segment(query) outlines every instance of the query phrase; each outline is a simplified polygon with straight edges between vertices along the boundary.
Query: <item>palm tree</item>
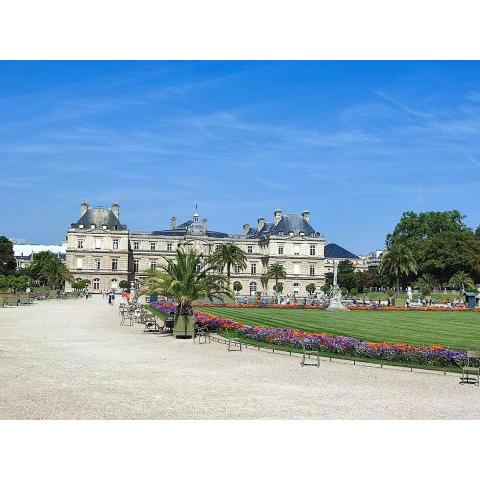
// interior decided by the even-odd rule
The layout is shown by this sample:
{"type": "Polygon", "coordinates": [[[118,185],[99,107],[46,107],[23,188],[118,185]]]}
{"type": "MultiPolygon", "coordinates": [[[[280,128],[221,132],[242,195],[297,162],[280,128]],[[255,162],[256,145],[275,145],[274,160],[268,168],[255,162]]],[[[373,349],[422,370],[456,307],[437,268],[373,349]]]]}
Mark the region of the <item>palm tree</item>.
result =
{"type": "Polygon", "coordinates": [[[56,289],[62,289],[66,282],[73,282],[74,278],[73,276],[64,264],[57,259],[55,259],[46,264],[44,268],[43,274],[45,277],[49,286],[56,289]]]}
{"type": "Polygon", "coordinates": [[[228,286],[230,286],[231,270],[233,266],[243,270],[247,268],[247,258],[245,252],[233,243],[225,243],[218,246],[216,251],[210,256],[209,261],[217,267],[226,268],[227,270],[227,276],[228,286]]]}
{"type": "Polygon", "coordinates": [[[174,299],[177,304],[175,316],[176,321],[181,315],[184,319],[185,335],[187,335],[187,328],[190,323],[193,328],[192,320],[188,318],[193,315],[192,302],[206,298],[212,301],[216,299],[222,300],[226,296],[232,299],[232,294],[226,283],[226,277],[218,272],[218,266],[212,263],[204,261],[204,256],[191,249],[186,250],[178,248],[174,258],[161,257],[166,261],[158,269],[149,273],[142,286],[141,293],[150,293],[159,294],[174,299]]]}
{"type": "Polygon", "coordinates": [[[268,270],[267,274],[268,278],[272,278],[275,279],[275,287],[274,289],[277,294],[277,300],[278,302],[278,297],[280,292],[278,290],[279,280],[281,279],[285,279],[287,275],[285,268],[282,264],[277,263],[273,263],[268,270]]]}
{"type": "Polygon", "coordinates": [[[467,288],[468,289],[474,289],[475,285],[471,277],[466,273],[462,271],[459,271],[450,278],[449,283],[450,287],[460,291],[460,294],[463,296],[467,288]]]}
{"type": "Polygon", "coordinates": [[[400,276],[412,273],[416,274],[418,270],[416,262],[409,248],[403,245],[397,243],[392,245],[388,251],[383,254],[381,263],[379,269],[379,273],[382,274],[386,272],[396,276],[397,294],[400,294],[400,276]]]}
{"type": "Polygon", "coordinates": [[[435,288],[437,288],[439,284],[435,277],[432,275],[427,273],[422,275],[415,283],[415,288],[419,289],[423,297],[429,296],[435,288]]]}

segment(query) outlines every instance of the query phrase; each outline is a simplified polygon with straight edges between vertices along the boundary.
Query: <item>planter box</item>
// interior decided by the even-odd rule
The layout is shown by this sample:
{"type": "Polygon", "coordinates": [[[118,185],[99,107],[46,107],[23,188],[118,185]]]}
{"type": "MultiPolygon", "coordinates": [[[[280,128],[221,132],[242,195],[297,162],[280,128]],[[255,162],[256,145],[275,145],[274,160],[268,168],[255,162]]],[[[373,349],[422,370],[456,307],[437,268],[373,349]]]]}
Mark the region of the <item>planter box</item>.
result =
{"type": "Polygon", "coordinates": [[[179,316],[175,321],[174,325],[173,334],[176,338],[189,338],[193,337],[194,333],[194,327],[195,321],[193,316],[179,316]]]}

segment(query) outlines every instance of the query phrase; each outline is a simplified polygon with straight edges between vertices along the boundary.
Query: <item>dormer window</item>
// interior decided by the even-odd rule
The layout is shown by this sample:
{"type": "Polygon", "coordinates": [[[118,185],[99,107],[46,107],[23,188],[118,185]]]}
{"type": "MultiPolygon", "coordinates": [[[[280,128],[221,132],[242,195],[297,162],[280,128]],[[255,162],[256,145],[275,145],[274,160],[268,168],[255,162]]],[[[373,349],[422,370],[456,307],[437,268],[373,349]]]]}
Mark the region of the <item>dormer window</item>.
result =
{"type": "Polygon", "coordinates": [[[95,224],[91,224],[90,228],[92,229],[96,229],[96,225],[95,224]]]}
{"type": "Polygon", "coordinates": [[[294,236],[294,232],[289,232],[290,237],[291,236],[294,236]]]}
{"type": "Polygon", "coordinates": [[[81,223],[79,226],[80,229],[83,229],[84,227],[83,223],[82,225],[81,223]]]}
{"type": "Polygon", "coordinates": [[[118,227],[116,226],[115,225],[113,229],[116,231],[118,230],[118,227]]]}
{"type": "Polygon", "coordinates": [[[103,230],[107,230],[107,225],[104,225],[102,226],[103,230]]]}

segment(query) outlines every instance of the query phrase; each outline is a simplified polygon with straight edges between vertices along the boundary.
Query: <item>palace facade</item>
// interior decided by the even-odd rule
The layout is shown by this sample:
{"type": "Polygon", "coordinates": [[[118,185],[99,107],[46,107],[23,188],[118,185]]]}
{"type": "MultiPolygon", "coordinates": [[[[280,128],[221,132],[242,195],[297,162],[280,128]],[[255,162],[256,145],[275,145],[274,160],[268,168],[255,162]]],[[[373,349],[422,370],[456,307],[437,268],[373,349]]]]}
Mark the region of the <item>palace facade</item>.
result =
{"type": "Polygon", "coordinates": [[[304,211],[300,214],[283,214],[281,210],[275,210],[272,220],[268,221],[263,217],[258,218],[256,225],[245,224],[241,234],[233,235],[209,229],[207,219],[201,220],[197,210],[190,220],[178,224],[175,217],[171,217],[170,228],[158,231],[142,232],[131,231],[120,220],[120,206],[114,203],[111,208],[101,207],[90,208],[84,201],[81,206],[81,214],[78,221],[71,224],[66,237],[66,265],[75,277],[90,280],[90,291],[97,292],[106,289],[119,289],[122,279],[138,287],[139,282],[164,261],[163,257],[173,257],[179,244],[187,244],[206,255],[212,254],[221,243],[234,243],[246,253],[248,267],[244,270],[235,269],[231,275],[231,282],[238,282],[242,285],[241,296],[260,292],[273,295],[274,280],[266,281],[266,274],[270,265],[277,263],[284,264],[288,277],[283,280],[284,294],[306,295],[306,285],[314,283],[318,289],[324,285],[329,260],[325,258],[326,239],[310,225],[310,212],[304,211]]]}

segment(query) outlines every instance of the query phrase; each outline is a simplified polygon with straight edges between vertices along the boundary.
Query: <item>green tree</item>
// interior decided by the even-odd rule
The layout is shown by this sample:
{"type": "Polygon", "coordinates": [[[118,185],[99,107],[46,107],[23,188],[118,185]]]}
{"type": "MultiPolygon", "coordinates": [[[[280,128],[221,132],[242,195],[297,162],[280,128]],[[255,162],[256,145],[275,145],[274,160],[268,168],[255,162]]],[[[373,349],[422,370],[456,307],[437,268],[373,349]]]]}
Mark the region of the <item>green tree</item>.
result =
{"type": "Polygon", "coordinates": [[[306,291],[312,296],[316,289],[316,285],[314,283],[310,283],[306,286],[306,291]]]}
{"type": "Polygon", "coordinates": [[[236,267],[243,271],[247,266],[247,258],[244,251],[233,243],[225,243],[218,246],[216,251],[211,255],[209,261],[216,266],[227,269],[227,276],[228,286],[230,286],[231,271],[232,267],[236,267]]]}
{"type": "Polygon", "coordinates": [[[414,285],[418,289],[419,289],[423,297],[431,295],[432,291],[440,285],[437,279],[430,274],[424,274],[418,278],[414,285]]]}
{"type": "Polygon", "coordinates": [[[383,255],[379,270],[380,274],[387,272],[396,276],[396,286],[397,294],[400,294],[400,280],[402,275],[408,276],[411,273],[417,273],[417,264],[409,248],[402,244],[394,243],[390,247],[383,255]]]}
{"type": "Polygon", "coordinates": [[[473,274],[480,272],[480,243],[479,238],[472,229],[465,225],[464,221],[465,217],[457,210],[441,212],[426,212],[417,214],[413,212],[404,213],[393,233],[387,236],[387,249],[391,249],[394,244],[401,244],[408,248],[411,252],[416,263],[419,274],[429,273],[439,279],[442,284],[446,284],[451,276],[455,273],[461,271],[473,274]]]}
{"type": "Polygon", "coordinates": [[[239,281],[235,281],[233,284],[233,289],[237,294],[241,291],[243,287],[241,283],[239,281]]]}
{"type": "Polygon", "coordinates": [[[274,285],[273,289],[275,292],[275,293],[279,295],[280,294],[283,292],[284,286],[282,282],[279,282],[274,285]]]}
{"type": "Polygon", "coordinates": [[[353,263],[349,260],[343,260],[339,262],[338,267],[338,275],[346,274],[350,274],[354,273],[355,269],[355,267],[353,263]]]}
{"type": "Polygon", "coordinates": [[[66,282],[72,282],[74,281],[73,277],[65,265],[50,251],[45,251],[34,254],[31,265],[25,270],[29,277],[43,285],[47,285],[53,289],[62,289],[66,282]]]}
{"type": "Polygon", "coordinates": [[[9,239],[4,236],[0,236],[0,275],[10,275],[15,273],[16,269],[16,260],[14,255],[13,244],[9,239]]]}
{"type": "Polygon", "coordinates": [[[142,286],[141,293],[147,293],[160,294],[175,300],[177,304],[176,316],[192,316],[192,302],[206,298],[211,301],[218,299],[223,300],[224,296],[232,298],[232,294],[228,286],[226,277],[218,272],[218,264],[204,261],[203,255],[197,253],[191,249],[185,250],[179,247],[174,258],[164,257],[165,263],[156,270],[149,273],[142,286]]]}
{"type": "Polygon", "coordinates": [[[129,282],[126,280],[121,280],[119,283],[120,290],[121,289],[125,290],[129,289],[129,282]]]}
{"type": "Polygon", "coordinates": [[[475,288],[475,285],[471,277],[467,273],[460,271],[453,275],[452,276],[449,281],[449,285],[450,287],[459,291],[461,295],[464,295],[467,289],[471,290],[475,288]]]}
{"type": "Polygon", "coordinates": [[[267,274],[270,279],[274,279],[275,281],[274,291],[277,293],[277,297],[280,292],[278,292],[278,288],[279,280],[281,279],[285,279],[287,275],[285,268],[282,264],[278,263],[273,263],[268,270],[267,274]]]}

